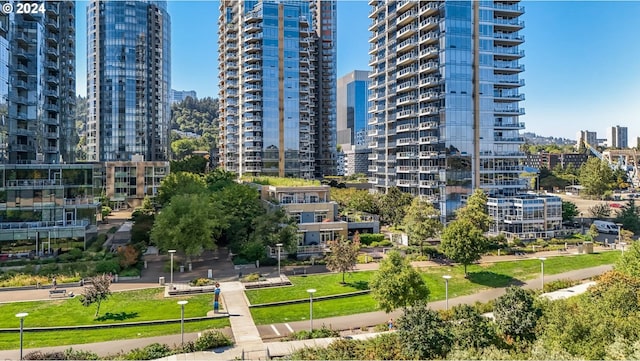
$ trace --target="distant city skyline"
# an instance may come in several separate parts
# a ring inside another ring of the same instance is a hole
[[[526,56],[523,61],[526,70],[522,75],[526,85],[521,89],[527,98],[522,104],[526,113],[520,119],[526,123],[526,131],[540,135],[574,139],[579,130],[595,131],[601,139],[606,137],[607,128],[617,125],[628,127],[630,140],[640,136],[640,67],[634,62],[640,55],[640,43],[629,41],[630,34],[640,34],[640,23],[635,19],[640,13],[640,2],[570,1],[523,1],[525,28],[522,33],[526,40],[523,46]],[[200,97],[218,97],[217,38],[218,1],[169,1],[168,7],[172,20],[172,89],[195,89]],[[342,76],[353,70],[369,70],[369,6],[367,1],[348,1],[338,0],[338,47],[337,76]],[[77,93],[86,96],[86,1],[78,1],[76,5],[77,35]],[[595,18],[599,26],[592,26]]]

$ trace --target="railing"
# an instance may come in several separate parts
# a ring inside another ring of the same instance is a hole
[[[62,185],[61,179],[36,179],[38,180],[30,179],[21,179],[17,180],[6,180],[7,187],[26,187],[45,186],[58,185]]]
[[[39,228],[62,227],[85,227],[90,224],[89,220],[77,220],[75,221],[66,221],[44,222],[0,222],[0,229],[28,229]]]

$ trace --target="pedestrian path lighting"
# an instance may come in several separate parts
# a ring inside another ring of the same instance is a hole
[[[316,289],[307,289],[308,294],[309,292],[310,298],[310,334],[313,330],[313,295],[316,291]]]
[[[616,243],[620,243],[622,241],[621,236],[621,232],[623,224],[619,223],[616,223],[616,224],[618,228],[618,242]]]
[[[282,243],[279,243],[275,245],[278,247],[278,275],[281,276],[281,249],[283,245]]]
[[[14,316],[18,317],[20,320],[20,356],[19,360],[23,360],[23,327],[24,319],[27,315],[28,317],[28,313],[19,313]]]
[[[184,300],[176,302],[181,306],[181,344],[183,347],[184,343],[184,308],[188,301]]]
[[[176,250],[172,249],[173,250],[168,250],[168,251],[170,255],[170,282],[172,288],[173,286],[173,257]]]
[[[442,276],[445,280],[445,292],[446,306],[446,310],[450,309],[449,308],[448,297],[448,283],[452,276],[448,275],[444,275]]]
[[[544,257],[540,257],[539,259],[541,262],[541,289],[544,290],[544,261],[547,259]]]

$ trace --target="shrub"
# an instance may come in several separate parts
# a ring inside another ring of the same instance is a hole
[[[198,278],[189,282],[189,285],[192,286],[202,286],[213,285],[217,282],[216,281],[206,278]]]
[[[96,265],[96,271],[98,274],[107,273],[112,273],[114,274],[119,273],[120,269],[119,261],[115,260],[104,260],[99,262]]]
[[[131,268],[128,268],[119,272],[119,276],[124,277],[137,277],[141,275],[141,274],[140,270],[134,267],[129,267]]]
[[[372,247],[388,247],[392,245],[392,243],[391,241],[387,239],[383,239],[383,240],[378,242],[376,241],[373,242],[369,245]]]
[[[150,360],[162,358],[173,354],[174,353],[169,346],[165,344],[153,343],[141,349],[137,348],[132,350],[124,356],[124,359],[129,360]]]
[[[287,339],[290,340],[302,340],[318,338],[339,337],[340,335],[338,331],[328,328],[324,325],[319,329],[313,329],[311,332],[307,330],[303,330],[292,333]]]
[[[199,351],[203,351],[211,349],[220,347],[229,346],[233,344],[232,342],[226,335],[219,331],[215,330],[216,331],[207,331],[202,334],[195,342],[195,350]]]
[[[543,292],[548,293],[546,292],[551,292],[562,289],[571,287],[576,285],[580,282],[567,279],[560,279],[562,280],[557,280],[548,282],[544,284],[543,291]]]
[[[260,274],[258,273],[252,273],[247,275],[241,280],[244,282],[254,282],[259,281],[260,277]]]
[[[266,257],[259,260],[260,267],[261,266],[277,266],[278,262],[277,258],[270,258]]]
[[[64,353],[62,352],[54,352],[44,353],[40,351],[35,351],[26,354],[23,357],[24,360],[67,360]]]
[[[67,349],[64,353],[65,354],[66,360],[99,360],[99,356],[96,354],[90,351],[78,350],[74,350],[71,348]]]
[[[384,234],[375,233],[375,234],[364,233],[359,235],[361,244],[366,245],[371,245],[371,243],[375,242],[379,242],[384,240],[385,236]]]

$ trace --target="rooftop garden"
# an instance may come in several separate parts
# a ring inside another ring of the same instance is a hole
[[[247,176],[240,178],[245,182],[249,182],[262,185],[279,186],[293,187],[300,186],[321,186],[320,181],[314,180],[308,180],[300,178],[292,178],[278,177],[262,176],[258,177]]]

